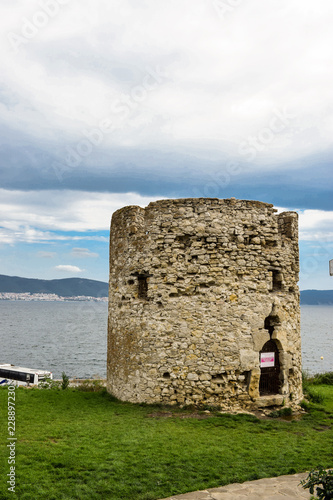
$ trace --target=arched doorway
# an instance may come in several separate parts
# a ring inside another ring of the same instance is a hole
[[[277,344],[274,340],[269,340],[271,341],[266,342],[260,352],[260,364],[261,372],[259,384],[259,390],[260,396],[264,395],[275,394],[279,394],[280,384],[280,371],[279,352]]]

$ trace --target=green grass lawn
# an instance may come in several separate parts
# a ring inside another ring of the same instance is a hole
[[[316,385],[312,388],[325,399],[321,404],[311,405],[307,414],[300,420],[284,421],[277,419],[260,420],[248,415],[212,414],[205,418],[188,417],[192,410],[178,410],[156,406],[136,405],[117,401],[105,392],[83,392],[73,389],[62,390],[16,389],[16,493],[7,491],[8,471],[7,388],[0,388],[1,422],[1,470],[0,498],[21,500],[100,499],[153,500],[189,491],[260,478],[305,471],[322,466],[326,468],[333,466],[333,386]],[[168,411],[173,413],[171,417],[161,416]]]

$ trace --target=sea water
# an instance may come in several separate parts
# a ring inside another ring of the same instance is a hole
[[[52,370],[54,378],[60,378],[63,371],[70,377],[87,378],[95,376],[106,377],[107,331],[107,303],[89,301],[75,302],[42,302],[8,301],[0,300],[0,364],[9,363],[25,367]],[[301,324],[303,369],[312,374],[333,371],[333,306],[301,306]]]
[[[312,375],[318,373],[333,371],[333,305],[305,305],[301,307],[301,326],[302,348],[302,361],[303,369]]]
[[[104,378],[106,373],[107,331],[107,303],[90,301],[52,302],[37,301],[33,302],[17,301],[0,301],[0,363],[9,363],[25,367],[51,370],[54,378],[60,378],[63,371],[70,377],[87,378],[97,375]]]

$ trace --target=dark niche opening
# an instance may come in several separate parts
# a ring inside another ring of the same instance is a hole
[[[250,380],[251,375],[251,371],[245,371],[241,374],[244,376],[244,383],[248,385]]]
[[[148,286],[147,277],[143,275],[138,275],[138,298],[144,299],[147,300],[148,298]]]
[[[272,270],[272,291],[276,291],[284,289],[283,288],[282,275],[280,271],[278,270]]]
[[[271,339],[276,326],[279,325],[280,322],[278,316],[274,315],[269,315],[269,316],[265,318],[264,324],[264,328],[269,331],[270,337]]]
[[[152,276],[152,275],[145,271],[140,273],[138,272],[133,273],[132,276],[136,276],[138,280],[138,298],[145,300],[148,300],[148,278]]]
[[[185,235],[180,235],[176,236],[176,241],[177,241],[182,245],[184,245],[184,247],[188,247],[191,246],[191,235],[187,234],[183,234]]]

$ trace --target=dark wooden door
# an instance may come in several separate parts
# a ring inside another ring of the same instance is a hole
[[[259,391],[260,395],[278,394],[280,389],[280,372],[279,353],[278,348],[276,344],[272,339],[265,344],[260,352],[260,359],[261,373],[259,385]]]

